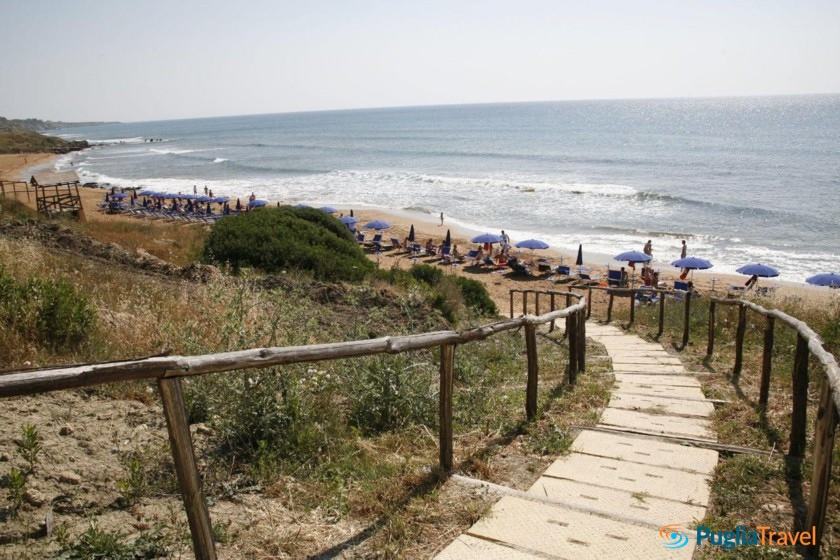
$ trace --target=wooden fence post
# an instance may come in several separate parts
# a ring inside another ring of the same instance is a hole
[[[827,379],[823,378],[819,404],[816,417],[815,439],[813,457],[813,468],[804,530],[809,530],[814,526],[816,534],[816,542],[810,547],[812,551],[818,553],[824,530],[829,493],[835,432],[839,419],[832,397],[830,384]]]
[[[453,379],[455,346],[451,344],[442,344],[440,348],[440,365],[439,372],[440,376],[439,389],[439,460],[440,468],[445,472],[450,472],[453,467],[453,443],[452,410]]]
[[[535,315],[539,316],[540,314],[540,292],[536,290],[535,295]]]
[[[514,293],[515,293],[512,289],[509,294],[510,296],[510,318],[514,318]]]
[[[577,322],[579,326],[578,341],[579,352],[577,361],[578,371],[582,373],[585,371],[586,353],[586,324],[585,311],[581,310],[578,314]]]
[[[792,399],[791,428],[789,448],[789,455],[796,457],[804,456],[806,444],[807,398],[808,386],[808,370],[809,352],[807,339],[798,333],[792,380]]]
[[[523,308],[522,313],[523,315],[527,315],[527,297],[528,291],[524,290],[520,293],[522,293],[522,304]]]
[[[577,361],[579,350],[577,343],[578,334],[577,329],[577,317],[574,312],[566,317],[566,331],[568,334],[568,348],[569,364],[568,369],[569,383],[573,385],[576,383],[576,375],[578,371],[578,365]]]
[[[194,553],[197,560],[216,560],[216,553],[212,535],[212,527],[206,502],[202,493],[199,475],[196,465],[180,378],[158,378],[158,386],[162,401],[167,425],[176,474],[183,497],[192,539]]]
[[[555,293],[552,291],[550,294],[550,310],[551,312],[555,311]],[[549,332],[553,332],[555,329],[555,321],[553,318],[550,324],[549,331]]]
[[[742,304],[738,304],[738,320],[736,332],[735,351],[735,361],[733,369],[733,375],[739,376],[742,370],[743,362],[743,348],[746,329],[746,307]]]
[[[666,295],[663,291],[660,294],[659,306],[658,327],[658,331],[656,337],[658,340],[664,332],[664,325],[665,303]]]
[[[609,297],[608,306],[607,310],[607,314],[606,323],[610,323],[611,321],[611,317],[614,298],[614,294],[610,291],[609,293],[608,291]]]
[[[690,289],[685,293],[684,310],[684,326],[681,349],[686,348],[689,341],[690,329],[690,308],[692,296],[692,290]]]
[[[762,360],[762,369],[760,383],[759,404],[762,414],[766,411],[768,403],[770,380],[772,369],[772,356],[774,344],[774,324],[775,320],[773,316],[767,315],[764,333],[764,340]]]
[[[529,421],[535,417],[537,412],[538,366],[537,344],[536,337],[536,326],[531,324],[525,324],[525,337],[527,357],[527,376],[526,399],[526,416]]]
[[[565,293],[565,307],[568,308],[571,304],[571,292],[570,290]],[[568,328],[563,332],[563,337],[564,339],[569,337],[569,333]],[[568,326],[568,322],[567,320],[567,324]]]
[[[629,321],[627,328],[633,325],[635,318],[635,297],[636,293],[635,289],[630,291],[629,302],[630,302]]]
[[[587,319],[591,317],[592,309],[592,295],[593,291],[591,286],[588,287],[587,304],[587,313],[586,317]]]
[[[706,358],[711,358],[714,352],[716,323],[716,302],[712,300],[709,306],[708,333],[708,338],[706,354]]]

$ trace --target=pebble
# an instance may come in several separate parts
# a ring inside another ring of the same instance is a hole
[[[57,476],[60,482],[68,484],[77,485],[81,483],[81,477],[77,474],[71,471],[64,471]]]
[[[73,434],[74,431],[72,427],[68,425],[67,425],[60,427],[59,434],[63,436],[67,436]]]
[[[44,494],[34,488],[30,488],[25,491],[24,496],[24,500],[31,505],[36,506],[41,506],[47,502],[47,498]]]

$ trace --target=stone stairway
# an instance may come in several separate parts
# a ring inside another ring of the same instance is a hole
[[[718,459],[718,452],[682,444],[687,440],[716,441],[709,420],[714,405],[703,396],[698,379],[684,368],[679,359],[668,354],[660,344],[648,342],[619,328],[588,322],[586,335],[604,345],[612,362],[616,382],[609,403],[595,428],[582,430],[573,443],[571,453],[554,461],[527,492],[504,491],[492,510],[436,556],[444,560],[545,559],[690,559],[695,546],[690,525],[704,516],[709,499],[709,481]]]

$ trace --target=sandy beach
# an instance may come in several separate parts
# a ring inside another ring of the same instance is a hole
[[[463,255],[476,245],[468,241],[480,232],[449,223],[445,215],[443,226],[438,216],[423,213],[362,206],[351,209],[361,225],[375,218],[387,220],[391,226],[382,237],[387,241],[393,238],[404,240],[413,224],[417,241],[424,245],[429,238],[439,246],[448,232]],[[556,283],[553,274],[529,278],[513,275],[509,269],[494,271],[456,265],[440,265],[449,272],[480,280],[484,283],[501,309],[506,309],[510,288],[543,289],[565,289],[565,285]],[[51,169],[57,156],[49,154],[0,155],[0,177],[7,179],[26,180],[33,171]],[[760,279],[760,285],[775,288],[774,293],[776,298],[795,297],[817,304],[837,296],[835,291],[802,284],[771,279]],[[692,280],[700,293],[725,294],[730,286],[742,286],[748,277],[707,271],[695,271]],[[106,214],[96,209],[104,195],[102,189],[80,188],[86,221],[120,221],[138,219],[118,214]],[[408,268],[416,263],[435,264],[440,262],[439,258],[430,256],[413,259],[406,252],[395,250],[369,255],[383,268]],[[512,253],[527,261],[540,257],[547,259],[555,266],[559,264],[571,265],[573,272],[576,255],[551,249],[535,251],[513,249]],[[608,267],[617,268],[619,264],[602,255],[589,255],[584,245],[584,268],[605,286]],[[655,246],[653,268],[660,272],[660,282],[671,288],[680,271],[667,263],[656,261]],[[605,294],[596,292],[595,304],[606,300]],[[339,208],[341,214],[350,214],[351,208]],[[269,204],[288,203],[282,200],[271,200]],[[246,201],[248,193],[242,193],[241,200]],[[616,252],[635,248],[619,247]],[[373,237],[369,230],[366,237]],[[498,234],[502,230],[489,232]],[[34,200],[29,204],[34,208]]]

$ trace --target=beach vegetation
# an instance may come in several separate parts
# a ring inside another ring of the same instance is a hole
[[[359,281],[372,272],[375,266],[365,255],[353,238],[347,227],[334,218],[316,209],[286,207],[264,208],[220,220],[210,232],[205,247],[203,257],[205,261],[229,265],[235,272],[247,266],[270,273],[278,273],[294,269],[310,272],[316,279],[331,281]]]

